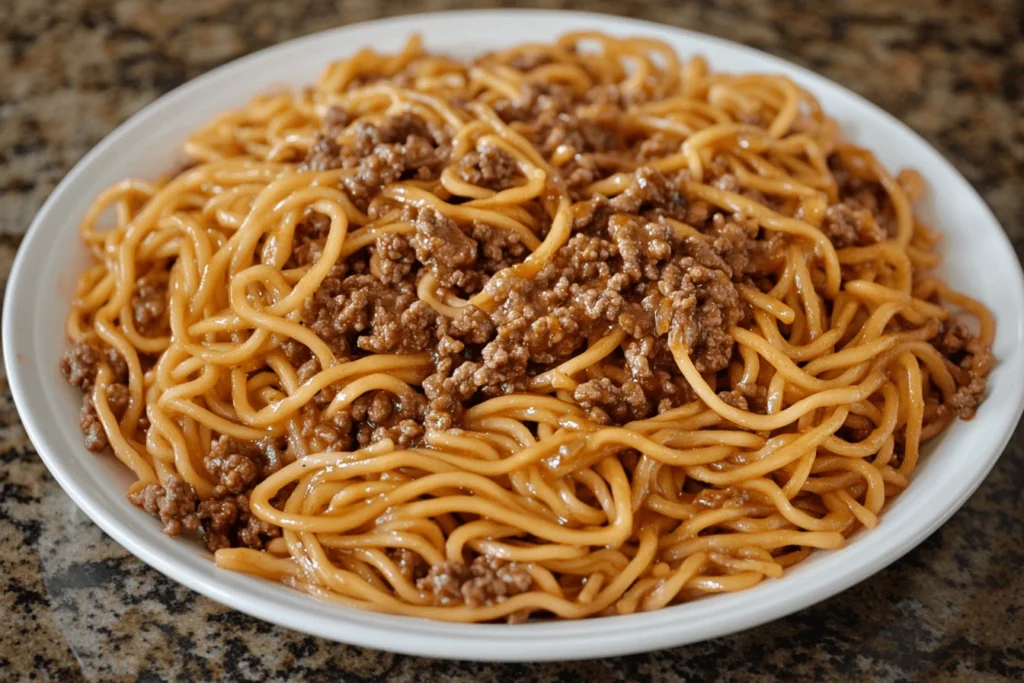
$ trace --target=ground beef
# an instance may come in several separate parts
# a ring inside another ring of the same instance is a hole
[[[310,210],[297,224],[294,232],[292,252],[285,267],[292,268],[311,265],[318,261],[323,249],[330,227],[331,221],[328,216]]]
[[[114,382],[126,384],[128,380],[128,366],[122,356],[115,350],[111,348],[102,349],[90,343],[82,341],[77,341],[66,351],[62,354],[59,360],[59,367],[66,380],[73,386],[81,389],[85,392],[91,391],[100,363],[105,361],[111,368]]]
[[[416,261],[416,253],[407,237],[401,234],[393,232],[383,232],[377,237],[374,248],[378,261],[379,277],[384,284],[397,284],[406,278],[411,272]]]
[[[856,208],[855,204],[848,202],[840,202],[827,207],[822,225],[822,229],[832,242],[836,248],[844,248],[854,246],[867,246],[886,239],[887,235],[885,231],[879,227],[871,211],[865,208]]]
[[[165,485],[150,484],[130,494],[128,498],[131,503],[158,517],[164,525],[163,532],[171,536],[177,536],[186,532],[196,532],[201,524],[197,510],[197,498],[193,487],[178,475],[169,475]]]
[[[335,139],[339,137],[352,120],[345,108],[337,105],[330,105],[326,112],[322,124],[322,128],[323,134],[330,138]]]
[[[213,443],[210,452],[204,457],[204,464],[207,470],[217,481],[215,496],[224,496],[230,494],[238,494],[251,489],[254,484],[278,470],[282,466],[281,445],[269,437],[259,442],[245,441],[222,435]]]
[[[510,155],[500,148],[490,145],[483,145],[469,152],[455,164],[454,169],[457,176],[467,183],[496,191],[504,190],[517,185],[517,180],[520,176],[516,162]]]
[[[319,133],[298,167],[299,171],[323,171],[333,169],[352,169],[354,173],[344,174],[341,183],[355,204],[362,209],[386,186],[403,178],[436,179],[450,156],[450,136],[442,127],[406,112],[388,116],[379,122],[360,121],[338,142],[348,120],[347,115],[330,111],[323,124],[323,132]]]
[[[548,156],[561,146],[566,146],[581,154],[609,151],[619,146],[619,139],[609,126],[602,125],[602,121],[616,117],[616,110],[606,110],[601,114],[605,119],[596,118],[584,109],[591,103],[576,100],[571,88],[567,85],[546,83],[529,83],[524,86],[522,96],[514,100],[502,99],[495,102],[494,111],[507,123],[518,124],[529,140]],[[559,176],[564,179],[566,175],[564,169]]]
[[[259,550],[264,549],[268,541],[281,535],[281,528],[261,520],[250,511],[248,498],[244,493],[204,501],[198,505],[196,514],[201,524],[205,544],[211,552],[228,547],[246,547]]]
[[[611,214],[608,204],[608,199],[603,195],[597,195],[589,199],[578,202],[573,205],[573,234],[582,233],[590,235],[599,233],[605,229]]]
[[[643,344],[631,348],[633,379],[613,389],[598,383],[585,385],[578,397],[595,418],[605,422],[642,418],[665,404],[676,405],[689,394],[674,379],[674,364],[666,343],[673,333],[690,349],[701,372],[721,370],[731,359],[733,343],[727,331],[747,314],[733,281],[753,271],[759,254],[745,231],[733,223],[712,228],[713,241],[679,239],[667,224],[643,217],[651,212],[685,210],[681,200],[661,173],[645,168],[638,170],[628,190],[611,200],[595,198],[574,217],[578,231],[533,278],[524,280],[505,270],[488,280],[485,289],[496,303],[489,315],[488,334],[476,334],[470,340],[451,333],[448,323],[437,324],[438,339],[452,349],[435,360],[435,372],[422,384],[428,403],[428,428],[446,428],[458,423],[462,403],[479,394],[486,397],[522,390],[529,365],[551,366],[572,356],[593,337],[602,335],[616,325]],[[452,221],[429,213],[413,240],[418,259],[449,281],[454,273],[475,267],[473,242]],[[621,395],[630,399],[624,406],[613,405]],[[478,231],[489,250],[488,233]],[[657,369],[650,367],[649,358],[657,359]],[[441,248],[445,242],[453,245],[448,252]]]
[[[132,503],[159,518],[164,524],[164,532],[174,537],[184,533],[199,533],[210,551],[228,547],[264,548],[267,541],[281,535],[280,528],[262,521],[251,513],[248,502],[248,493],[254,485],[280,467],[281,463],[278,445],[268,440],[258,443],[240,441],[222,435],[216,442],[204,462],[207,469],[218,481],[212,497],[200,502],[192,486],[177,475],[170,475],[165,485],[151,484],[128,496]]]
[[[301,171],[324,171],[343,167],[344,162],[341,156],[341,148],[333,137],[318,133],[315,138],[304,159],[297,169]]]
[[[85,394],[79,414],[79,427],[84,435],[84,444],[89,451],[98,453],[104,451],[108,444],[108,440],[97,412],[90,396]]]
[[[495,335],[496,327],[491,317],[473,305],[468,305],[461,309],[455,318],[440,318],[436,333],[437,343],[433,352],[434,372],[423,381],[422,387],[427,400],[424,424],[427,429],[447,429],[457,425],[462,415],[462,403],[474,395],[478,389],[484,388],[488,395],[493,395],[503,388],[509,390],[524,388],[525,377],[519,375],[515,385],[501,385],[502,376],[493,368],[486,368],[483,363],[467,360],[468,355],[480,355],[479,350],[481,346],[489,344]]]
[[[595,199],[574,217],[578,231],[532,279],[522,279],[505,270],[487,281],[486,288],[496,305],[488,315],[468,305],[463,314],[485,321],[461,328],[476,331],[469,337],[452,329],[457,326],[442,316],[437,326],[438,351],[433,372],[422,385],[427,399],[427,428],[445,429],[459,423],[463,403],[477,396],[488,397],[523,390],[529,366],[549,367],[570,357],[591,339],[619,326],[637,342],[627,342],[629,363],[633,376],[621,385],[599,379],[582,385],[576,398],[597,421],[617,423],[650,415],[657,409],[677,405],[690,396],[666,345],[673,333],[690,348],[701,372],[722,370],[731,359],[733,343],[727,331],[747,314],[732,280],[754,271],[757,254],[746,232],[733,223],[717,228],[711,242],[679,239],[668,225],[639,215],[681,206],[667,179],[655,171],[641,168],[627,192],[611,200]],[[433,258],[445,278],[459,268],[474,268],[472,243],[445,218],[443,224],[456,248],[438,259],[442,242],[420,246],[418,256]],[[489,244],[484,231],[473,232]]]
[[[288,360],[293,366],[300,367],[311,358],[311,353],[307,347],[299,342],[289,338],[282,342],[280,348]]]
[[[772,273],[777,271],[784,261],[789,239],[784,233],[773,232],[766,234],[754,224],[727,219],[722,212],[714,212],[706,223],[704,232],[712,239],[708,245],[718,260],[708,255],[702,257],[729,273],[734,281],[742,281],[749,277]]]
[[[532,281],[509,275],[499,275],[490,281],[488,289],[501,304],[490,316],[496,325],[495,336],[483,349],[481,355],[486,367],[486,386],[513,380],[524,373],[529,361],[547,365],[570,355],[585,339],[581,325],[586,323],[574,316],[574,312],[581,309],[570,301],[572,287],[567,278],[556,277],[556,272],[545,273],[546,268]]]
[[[60,362],[60,369],[65,378],[72,386],[80,388],[84,391],[88,391],[91,387],[95,378],[101,358],[101,351],[96,347],[87,343],[79,341],[61,355]]]
[[[570,160],[557,170],[557,177],[564,183],[573,199],[583,199],[587,187],[601,177],[602,166],[599,162],[599,157],[591,154],[574,154]]]
[[[138,280],[131,302],[134,324],[138,332],[145,336],[168,332],[168,325],[165,315],[167,308],[168,294],[167,283],[144,277]]]
[[[888,195],[883,186],[879,182],[865,180],[847,166],[841,153],[834,153],[829,156],[827,161],[836,181],[841,204],[845,205],[854,215],[861,210],[869,211],[875,219],[876,227],[868,227],[868,231],[862,239],[879,241],[894,237],[898,228]],[[845,213],[847,209],[838,209]]]
[[[353,424],[357,426],[356,437],[359,447],[365,447],[386,439],[391,439],[401,449],[420,445],[424,430],[422,424],[427,403],[426,398],[417,393],[406,397],[397,397],[385,391],[377,391],[362,395],[354,401],[350,409],[350,418]]]
[[[658,284],[659,291],[670,302],[671,320],[666,324],[673,341],[681,342],[690,352],[697,370],[703,373],[725,369],[731,359],[734,342],[728,330],[743,319],[745,311],[735,286],[725,271],[708,266],[691,257],[685,257],[677,264],[671,264],[664,269]],[[656,316],[665,305],[659,302],[659,309],[648,311]]]
[[[718,393],[718,397],[727,404],[738,409],[746,411],[749,407],[746,396],[739,390],[734,389],[727,391],[722,391]]]
[[[652,403],[660,403],[666,399],[674,406],[692,399],[694,395],[687,382],[678,375],[676,363],[670,352],[659,339],[652,334],[646,333],[642,327],[635,339],[628,340],[623,349],[626,370],[631,379],[639,383],[648,395]]]
[[[103,452],[108,445],[108,439],[94,404],[92,394],[87,392],[83,394],[81,407],[79,415],[79,427],[84,435],[84,443],[87,449],[93,452]],[[130,402],[130,391],[127,385],[119,383],[107,384],[106,395],[108,406],[116,419],[121,420]]]
[[[344,177],[343,184],[358,207],[363,207],[386,186],[398,181],[407,171],[411,171],[417,179],[428,179],[432,177],[431,167],[439,166],[437,149],[431,146],[428,141],[420,137],[410,137],[406,143],[400,143],[381,145],[370,155],[362,158],[355,175]]]
[[[386,554],[395,562],[404,578],[414,584],[427,575],[429,567],[423,560],[420,555],[406,548],[388,548]]]
[[[493,336],[495,332],[495,322],[493,318],[472,304],[461,308],[453,318],[443,317],[439,318],[436,332],[438,343],[434,350],[435,357],[439,359],[448,354],[457,353],[461,348],[456,349],[456,345],[477,345],[486,344]]]
[[[634,348],[634,377],[613,391],[632,397],[625,410],[615,407],[591,384],[580,394],[597,419],[613,421],[622,415],[633,419],[684,399],[688,393],[675,378],[667,341],[673,335],[689,347],[701,372],[722,370],[731,357],[733,343],[727,329],[742,319],[744,310],[733,284],[755,269],[759,241],[735,222],[709,222],[713,242],[681,241],[662,217],[708,222],[711,210],[681,196],[674,180],[642,166],[622,193],[610,199],[595,197],[575,209],[573,237],[532,280],[521,279],[503,269],[524,259],[526,252],[516,233],[479,222],[462,225],[429,207],[406,213],[417,229],[410,237],[384,232],[373,245],[376,278],[339,265],[303,306],[303,323],[328,343],[338,357],[349,358],[364,352],[415,352],[437,346],[433,372],[422,385],[427,404],[420,429],[412,416],[401,424],[356,426],[351,435],[335,434],[337,427],[307,420],[308,433],[323,432],[317,441],[343,447],[388,437],[399,443],[417,442],[422,428],[445,428],[458,424],[465,400],[524,390],[529,365],[554,366],[617,324],[657,359],[655,370],[641,363]],[[564,143],[578,150],[576,170],[600,167],[581,160],[614,144],[606,128],[574,113],[571,91],[560,86],[529,87],[522,100],[495,102],[496,111],[549,151]],[[318,140],[310,154],[339,156],[342,168],[354,168],[349,158],[355,153],[384,160],[415,138],[429,141],[434,151],[446,150],[446,133],[408,114],[374,125],[356,124],[342,143]],[[431,272],[438,285],[468,297],[485,288],[497,305],[487,314],[469,305],[455,321],[437,314],[416,296],[416,284],[424,272]],[[457,170],[469,182],[498,190],[508,185],[517,172],[514,161],[497,147],[484,147],[464,157]],[[323,219],[308,218],[296,229],[297,264],[315,262],[327,233]],[[292,347],[285,351],[306,363],[305,350]],[[317,400],[329,401],[333,393],[327,390]],[[609,96],[609,107],[622,99]],[[384,184],[398,177],[390,172]]]
[[[505,268],[521,262],[529,252],[517,232],[494,227],[482,222],[474,222],[470,235],[478,246],[478,251],[476,263],[476,271],[489,276]]]
[[[763,414],[767,412],[767,399],[768,395],[767,388],[761,384],[749,385],[741,384],[731,391],[736,395],[742,396],[747,405],[747,411]]]
[[[675,187],[671,181],[658,171],[642,165],[632,176],[629,184],[624,191],[617,195],[609,201],[609,205],[614,211],[626,214],[638,214],[642,207],[656,208],[665,211],[677,207],[681,210],[685,205],[685,200]]]
[[[445,130],[410,113],[402,113],[385,119],[382,124],[359,123],[355,126],[353,144],[341,150],[344,168],[356,168],[356,174],[343,179],[344,187],[358,206],[364,206],[385,186],[398,180],[406,175],[423,180],[437,178],[450,153],[450,138]]]
[[[989,347],[985,346],[962,321],[950,320],[942,325],[932,341],[933,346],[947,359],[957,386],[951,401],[951,407],[961,419],[971,419],[985,396],[988,374],[994,362],[994,358]]]
[[[600,423],[621,423],[646,417],[650,411],[650,404],[640,384],[633,380],[628,380],[621,385],[617,385],[608,378],[600,378],[579,384],[574,392],[573,398],[580,407],[587,411],[591,418]]]
[[[307,404],[300,409],[299,420],[299,433],[314,452],[346,452],[352,450],[355,442],[353,434],[353,424],[350,411],[343,410],[329,418],[322,416],[318,406]]]
[[[958,385],[951,402],[953,409],[961,419],[969,419],[973,418],[980,403],[985,399],[987,378],[995,359],[991,352],[991,348],[985,345],[977,337],[972,337],[966,342],[964,350],[957,355],[963,355],[960,359],[960,366],[961,372],[955,374],[958,378]]]
[[[353,131],[354,141],[351,150],[357,154],[368,154],[374,152],[381,145],[402,143],[412,138],[422,138],[435,147],[442,147],[450,142],[450,137],[443,127],[419,117],[407,111],[385,117],[380,123],[359,122]]]
[[[87,449],[93,452],[102,452],[108,447],[108,440],[93,402],[91,393],[100,364],[105,362],[111,367],[113,378],[106,388],[106,397],[109,406],[116,419],[120,419],[124,414],[130,402],[130,392],[127,385],[128,377],[128,367],[122,356],[111,348],[103,349],[87,342],[78,341],[60,356],[59,367],[64,377],[72,386],[80,388],[83,392],[81,408],[79,414],[79,427],[84,435],[84,442]]]
[[[958,321],[952,321],[942,326],[932,343],[938,351],[951,360],[958,357],[967,347],[968,342],[972,339],[972,334],[966,325]]]
[[[486,384],[490,377],[483,374],[477,379],[477,372],[481,367],[480,363],[470,361],[458,360],[452,354],[439,357],[434,363],[436,371],[425,379],[422,385],[428,403],[425,419],[426,429],[446,430],[457,425],[462,416],[462,404],[476,393],[480,386]]]
[[[114,415],[115,418],[120,419],[126,411],[130,402],[130,391],[127,385],[119,383],[113,383],[106,386],[106,397],[108,405]]]
[[[427,270],[431,272],[442,287],[460,286],[465,278],[464,270],[475,262],[477,257],[477,243],[472,238],[467,236],[454,221],[430,207],[425,207],[420,211],[415,223],[416,232],[409,241],[415,251],[415,257]]]
[[[986,391],[986,381],[984,377],[972,376],[968,383],[957,388],[952,398],[951,403],[953,409],[961,419],[971,419],[975,414],[978,407],[984,399]]]
[[[642,279],[657,280],[661,266],[672,256],[672,241],[674,233],[671,227],[663,223],[648,222],[638,217],[626,218],[618,216],[609,223],[609,238],[622,262],[621,272],[628,276],[633,283]]]
[[[527,571],[516,563],[485,556],[479,556],[469,565],[459,562],[447,562],[432,566],[426,576],[417,582],[417,587],[432,596],[435,605],[463,604],[471,608],[498,604],[515,595],[531,590],[534,581]]]
[[[417,298],[414,284],[407,279],[389,287],[382,287],[376,277],[368,274],[354,274],[346,277],[325,279],[318,290],[305,301],[302,313],[303,323],[327,343],[337,357],[350,357],[358,351],[377,353],[406,353],[426,350],[432,339],[431,333],[436,315],[429,305]]]
[[[330,417],[324,416],[321,411],[329,405],[337,390],[333,387],[328,387],[316,395],[313,405],[307,405],[300,409],[299,432],[314,451],[344,452],[368,446],[385,439],[391,439],[399,449],[421,446],[428,400],[424,395],[415,392],[407,396],[396,396],[386,391],[375,391],[360,396],[351,404]]]

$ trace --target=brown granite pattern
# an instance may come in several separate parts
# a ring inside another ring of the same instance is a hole
[[[441,680],[458,681],[796,680],[981,681],[1024,680],[1024,445],[1020,434],[977,494],[947,525],[896,565],[834,599],[759,629],[697,645],[644,655],[580,663],[501,666],[418,659],[334,644],[251,620],[176,585],[134,559],[85,518],[57,486],[33,452],[0,377],[0,680],[246,680],[375,681]],[[41,202],[76,161],[113,127],[160,94],[224,61],[283,40],[344,23],[403,13],[473,6],[520,5],[516,2],[428,0],[294,0],[270,3],[238,0],[71,0],[63,2],[0,0],[0,273],[5,278],[21,236]],[[1017,0],[849,0],[817,4],[787,0],[650,0],[601,0],[587,3],[587,9],[651,19],[723,36],[801,63],[865,95],[916,128],[966,175],[992,206],[1021,256],[1024,245],[1024,5]],[[540,6],[565,8],[574,2],[549,0]]]

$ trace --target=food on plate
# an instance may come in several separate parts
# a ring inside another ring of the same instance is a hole
[[[995,324],[987,309],[936,278],[938,235],[912,213],[924,181],[911,169],[892,177],[868,150],[850,146],[812,96],[783,75],[714,73],[700,56],[684,60],[656,40],[581,33],[459,61],[426,52],[416,36],[394,56],[367,50],[328,66],[314,87],[258,97],[241,109],[223,114],[187,139],[183,160],[160,181],[124,180],[98,196],[80,231],[94,261],[82,276],[66,329],[72,345],[60,362],[65,378],[84,393],[80,424],[90,451],[111,451],[139,478],[126,495],[160,520],[166,534],[200,537],[220,566],[268,578],[349,606],[454,621],[578,618],[648,610],[777,578],[816,548],[836,549],[857,529],[875,527],[885,502],[908,486],[923,444],[959,418],[970,419],[984,397]]]

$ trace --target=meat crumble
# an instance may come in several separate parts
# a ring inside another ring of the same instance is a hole
[[[471,608],[498,604],[518,594],[529,591],[533,584],[533,579],[525,569],[513,562],[508,562],[485,555],[477,556],[469,565],[459,562],[446,562],[430,567],[427,575],[417,581],[417,587],[431,596],[435,605],[445,606],[461,604]]]
[[[82,403],[79,415],[79,426],[84,435],[84,442],[87,449],[93,452],[103,452],[108,447],[108,439],[93,401],[93,388],[100,365],[105,364],[111,369],[112,379],[106,387],[106,398],[108,406],[116,419],[121,419],[130,402],[130,392],[128,386],[128,367],[123,357],[113,348],[101,348],[94,343],[79,340],[60,356],[59,366],[62,374],[69,384],[82,390]]]
[[[160,519],[164,524],[164,533],[174,537],[186,532],[196,532],[201,524],[196,509],[198,501],[193,487],[177,475],[170,475],[164,485],[156,484],[147,485],[137,491],[130,493],[128,497],[130,501]]]
[[[262,550],[268,541],[281,535],[281,529],[258,518],[250,512],[248,494],[256,483],[281,467],[280,445],[268,439],[258,442],[247,442],[224,436],[216,441],[204,461],[205,468],[217,481],[212,498],[200,500],[191,484],[178,475],[170,475],[164,483],[149,484],[130,494],[129,501],[160,519],[167,535],[176,536],[185,533],[199,533],[210,551],[228,547],[245,547]]]
[[[386,186],[400,179],[436,179],[449,160],[451,147],[450,132],[408,112],[388,117],[381,123],[358,122],[344,143],[338,142],[339,116],[336,112],[337,108],[332,108],[332,114],[324,122],[325,130],[320,133],[297,169],[301,171],[321,171],[335,169],[345,169],[351,171],[342,176],[342,185],[356,205],[364,210],[371,200]]]
[[[487,145],[470,152],[460,159],[454,166],[455,173],[464,181],[473,185],[496,191],[504,190],[516,186],[519,173],[514,159],[505,151],[495,146]]]

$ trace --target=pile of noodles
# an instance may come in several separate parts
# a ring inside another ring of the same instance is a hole
[[[907,487],[923,442],[954,420],[953,410],[925,410],[929,403],[948,407],[958,386],[949,363],[930,342],[956,307],[980,320],[980,343],[990,344],[995,324],[985,308],[927,273],[937,264],[936,236],[913,216],[911,202],[922,189],[914,173],[893,179],[868,152],[847,146],[813,98],[784,76],[714,74],[699,57],[681,63],[669,47],[651,40],[581,34],[492,54],[469,65],[425,53],[415,38],[396,56],[365,51],[329,66],[315,86],[296,93],[269,95],[219,117],[189,139],[184,151],[197,163],[168,181],[125,180],[101,194],[83,222],[82,236],[96,260],[83,276],[67,327],[71,339],[94,339],[121,354],[129,366],[130,405],[119,421],[106,401],[112,370],[102,364],[91,396],[114,453],[138,478],[133,490],[179,475],[204,499],[213,495],[214,481],[201,463],[219,434],[250,441],[287,433],[300,408],[328,385],[341,388],[325,413],[337,412],[368,391],[414,391],[430,366],[429,354],[373,354],[344,362],[300,322],[300,310],[335,263],[372,244],[382,231],[409,229],[398,221],[402,204],[431,207],[458,222],[475,220],[520,233],[531,254],[513,268],[517,276],[530,279],[570,237],[574,199],[554,178],[565,157],[543,155],[489,106],[535,81],[568,84],[578,91],[614,84],[638,103],[627,107],[629,126],[678,137],[677,151],[646,164],[678,180],[681,194],[790,237],[785,257],[768,290],[740,287],[753,316],[730,332],[737,346],[728,374],[702,376],[682,342],[673,341],[672,354],[698,400],[649,418],[614,427],[594,424],[572,400],[572,386],[612,360],[626,333],[616,328],[561,365],[531,379],[529,392],[492,398],[468,407],[457,430],[427,432],[422,448],[399,449],[389,439],[353,453],[284,453],[286,465],[253,488],[248,502],[254,515],[284,530],[266,549],[228,548],[216,551],[217,565],[278,581],[345,604],[380,611],[458,621],[484,621],[537,613],[573,618],[655,609],[711,593],[737,591],[776,577],[816,548],[835,549],[857,528],[874,528],[885,502]],[[435,181],[400,181],[387,187],[364,214],[339,187],[348,170],[300,171],[295,162],[312,143],[329,105],[344,107],[358,121],[405,110],[453,131],[452,164],[483,141],[512,155],[526,182],[503,192],[469,185],[448,169]],[[530,590],[482,605],[437,604],[395,563],[395,549],[411,550],[429,567],[484,555],[517,564],[532,578]],[[860,177],[885,189],[894,237],[870,246],[836,249],[820,228],[827,206],[840,198],[826,158],[838,153]],[[145,337],[134,326],[129,306],[138,278],[157,272],[168,284],[169,336]],[[321,257],[313,266],[286,268],[296,224],[310,210],[326,215],[332,224]],[[725,158],[741,186],[778,199],[781,211],[703,182],[711,159]],[[320,362],[321,371],[303,383],[278,347],[286,338],[305,344]],[[427,279],[418,296],[440,311],[493,305],[486,290],[467,301],[445,295]],[[767,391],[763,414],[724,403],[718,392],[755,385]],[[594,182],[586,192],[614,196],[628,185],[630,173],[618,171]],[[851,415],[871,422],[867,438],[853,443],[838,434]],[[695,499],[693,484],[720,491],[725,505],[706,505]],[[517,56],[541,52],[545,63],[528,71],[508,66]],[[532,200],[545,208],[544,220],[521,208]],[[676,220],[674,228],[686,236],[700,231]],[[765,126],[740,122],[756,110]],[[113,229],[100,219],[114,212]]]

